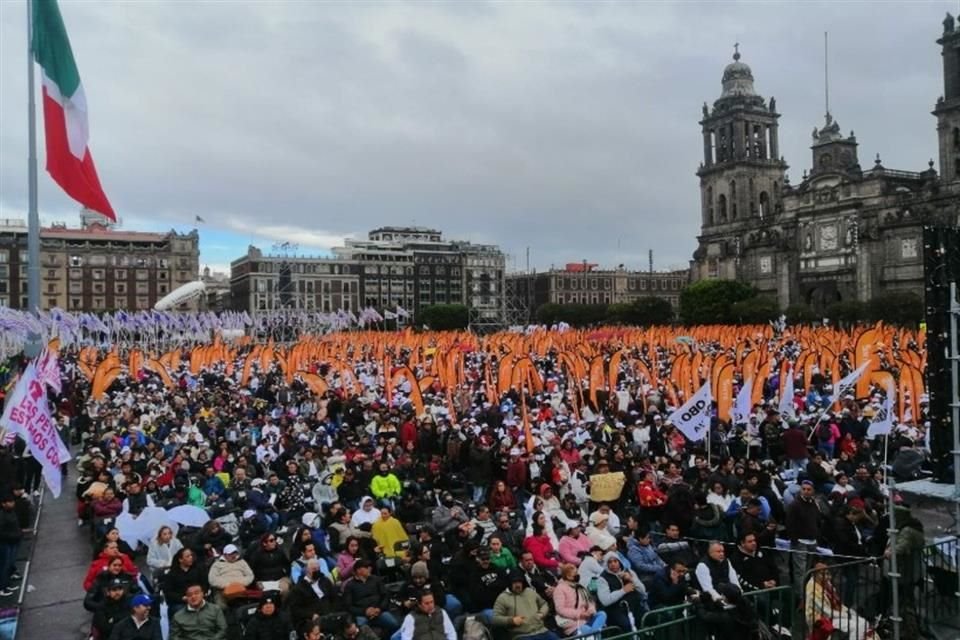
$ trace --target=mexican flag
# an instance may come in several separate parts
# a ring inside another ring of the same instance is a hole
[[[89,135],[86,98],[61,15],[56,0],[31,0],[32,20],[32,49],[35,60],[42,68],[43,104],[46,146],[46,169],[67,194],[88,208],[116,222],[116,216],[100,184],[88,145]]]

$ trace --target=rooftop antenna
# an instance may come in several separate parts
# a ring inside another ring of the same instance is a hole
[[[830,118],[829,97],[829,84],[828,61],[828,32],[824,31],[824,76],[825,98],[825,116],[829,125]]]

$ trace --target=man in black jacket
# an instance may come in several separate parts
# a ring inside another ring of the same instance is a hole
[[[357,618],[358,624],[367,624],[380,628],[387,637],[393,634],[401,625],[388,610],[389,602],[382,577],[371,575],[372,563],[364,558],[354,563],[354,578],[346,583],[344,587],[344,608]]]
[[[779,572],[773,559],[768,553],[759,548],[757,537],[754,533],[742,533],[739,539],[737,548],[731,558],[731,562],[740,580],[740,587],[745,592],[762,590],[778,586],[779,580]]]
[[[804,575],[810,565],[809,558],[816,553],[817,545],[821,532],[821,512],[815,498],[814,483],[809,480],[802,481],[800,494],[789,506],[786,513],[786,532],[791,542],[791,566],[793,573],[792,578],[795,591],[799,594],[803,587],[803,581]]]
[[[161,640],[162,636],[159,619],[149,618],[152,602],[150,597],[143,593],[132,598],[130,602],[130,615],[118,621],[114,626],[108,640]]]
[[[687,580],[688,569],[682,561],[676,561],[654,574],[648,593],[648,602],[651,609],[673,606],[684,604],[689,587]]]
[[[464,606],[469,613],[483,613],[488,623],[492,621],[492,611],[495,600],[506,587],[506,580],[504,572],[491,564],[489,550],[483,548],[478,551],[475,564],[469,569],[469,578],[466,587],[467,602]]]
[[[320,570],[318,559],[310,559],[305,565],[304,572],[299,581],[290,591],[286,602],[292,622],[296,628],[300,628],[307,622],[332,612],[335,608],[337,592],[335,588]]]

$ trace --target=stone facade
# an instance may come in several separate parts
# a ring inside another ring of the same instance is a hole
[[[866,301],[885,291],[908,290],[923,296],[922,228],[924,224],[960,224],[960,32],[949,15],[938,43],[942,48],[945,92],[934,109],[939,140],[940,174],[931,159],[927,170],[917,172],[886,169],[878,156],[869,170],[861,168],[854,131],[845,136],[831,113],[826,113],[824,126],[813,129],[811,168],[795,186],[787,179],[785,159],[777,157],[779,116],[774,98],[767,100],[755,93],[751,69],[739,60],[739,52],[723,72],[723,93],[711,108],[703,107],[704,160],[698,171],[701,189],[701,233],[691,266],[691,279],[721,278],[741,280],[754,286],[764,295],[777,299],[779,306],[806,305],[822,311],[831,303],[843,300]]]

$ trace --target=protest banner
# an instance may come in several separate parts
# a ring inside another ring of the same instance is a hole
[[[592,501],[597,502],[606,502],[618,500],[621,494],[625,481],[625,476],[623,472],[613,472],[609,473],[597,474],[590,476],[590,496]]]

